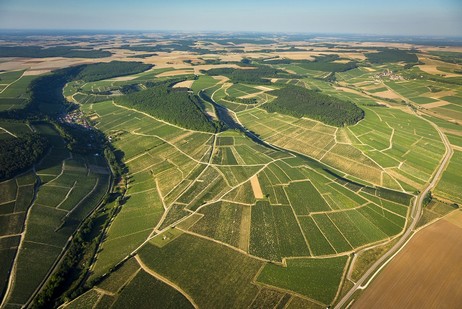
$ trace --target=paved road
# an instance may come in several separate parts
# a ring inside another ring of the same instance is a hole
[[[370,282],[386,264],[388,264],[397,253],[403,248],[414,232],[415,227],[419,220],[421,215],[423,201],[428,192],[435,187],[439,180],[452,155],[453,151],[447,138],[435,124],[422,117],[421,118],[429,122],[438,132],[445,146],[446,150],[445,154],[438,168],[431,181],[427,185],[423,191],[419,194],[415,200],[411,214],[412,223],[411,223],[401,238],[391,249],[372,265],[369,269],[356,283],[353,287],[338,303],[334,308],[342,308],[352,303],[351,297],[357,290],[366,288]]]

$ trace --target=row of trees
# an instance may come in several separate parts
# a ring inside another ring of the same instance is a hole
[[[339,126],[352,125],[364,118],[364,111],[354,104],[323,93],[319,91],[311,90],[302,87],[292,85],[270,92],[278,97],[272,102],[261,106],[270,112],[277,112],[299,117],[308,117],[325,123],[330,125]]]

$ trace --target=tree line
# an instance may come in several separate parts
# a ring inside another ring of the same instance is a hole
[[[30,57],[37,58],[54,57],[77,58],[100,58],[109,57],[113,54],[108,51],[88,49],[78,49],[74,47],[66,46],[60,46],[47,48],[43,48],[39,46],[2,46],[0,49],[0,57]]]

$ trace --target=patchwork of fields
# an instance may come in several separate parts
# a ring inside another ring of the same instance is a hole
[[[2,229],[1,233],[2,249],[8,259],[2,260],[2,291],[6,286],[7,276],[11,269],[11,280],[6,297],[6,304],[26,304],[35,291],[46,277],[49,271],[63,251],[69,239],[79,226],[80,222],[99,204],[109,187],[110,173],[106,166],[104,159],[88,156],[83,156],[69,152],[65,147],[64,142],[57,132],[50,124],[38,123],[30,127],[46,136],[53,146],[42,161],[36,166],[35,170],[5,182],[0,183],[2,200],[0,217]]]
[[[111,157],[105,152],[84,154],[69,150],[72,142],[50,122],[24,121],[0,121],[0,141],[33,131],[47,137],[51,145],[49,152],[28,171],[0,183],[0,287],[6,308],[18,308],[28,304],[50,280],[50,274],[69,253],[68,247],[84,221],[99,205],[109,218],[95,236],[95,252],[86,252],[87,270],[65,300],[64,308],[116,308],[139,307],[183,308],[322,308],[336,304],[367,268],[406,232],[412,224],[419,195],[429,185],[447,152],[446,135],[454,153],[432,194],[435,199],[426,206],[418,226],[429,224],[453,211],[461,203],[462,133],[461,87],[457,75],[459,65],[419,56],[423,64],[406,66],[405,62],[379,63],[368,61],[367,50],[350,46],[345,50],[313,45],[311,51],[305,46],[290,59],[290,52],[270,51],[286,43],[277,42],[266,52],[253,51],[226,55],[227,44],[214,42],[207,48],[220,50],[219,57],[173,50],[182,43],[156,54],[139,57],[143,63],[157,66],[137,74],[92,81],[72,80],[61,89],[63,96],[83,113],[83,119],[110,141]],[[281,109],[271,113],[266,109],[289,84],[321,92],[328,102],[333,97],[354,103],[365,117],[352,125],[334,126]],[[0,72],[0,112],[24,108],[29,99],[28,87],[37,76],[24,74],[24,69]],[[160,104],[178,92],[191,97],[204,123],[216,125],[207,132],[189,124],[190,118],[184,110],[153,113],[148,103]],[[117,98],[138,92],[150,94],[131,105],[124,105]],[[142,45],[117,45],[112,48],[133,52],[145,52]],[[431,70],[446,72],[449,76],[429,75]],[[224,73],[212,76],[207,70]]]

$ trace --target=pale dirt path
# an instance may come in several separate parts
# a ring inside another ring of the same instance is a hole
[[[8,134],[16,138],[18,137],[13,133],[2,127],[0,127],[0,129],[4,131]]]
[[[9,84],[7,84],[7,86],[0,91],[0,95],[2,93],[9,87],[13,84],[20,80],[24,75],[26,71],[19,77],[19,78]]]
[[[160,275],[152,270],[146,265],[144,263],[139,256],[140,255],[135,255],[134,257],[142,269],[149,274],[155,278],[159,280],[168,285],[182,294],[194,307],[195,308],[200,308],[197,304],[188,293],[187,293],[180,287],[176,284],[164,277]]]

